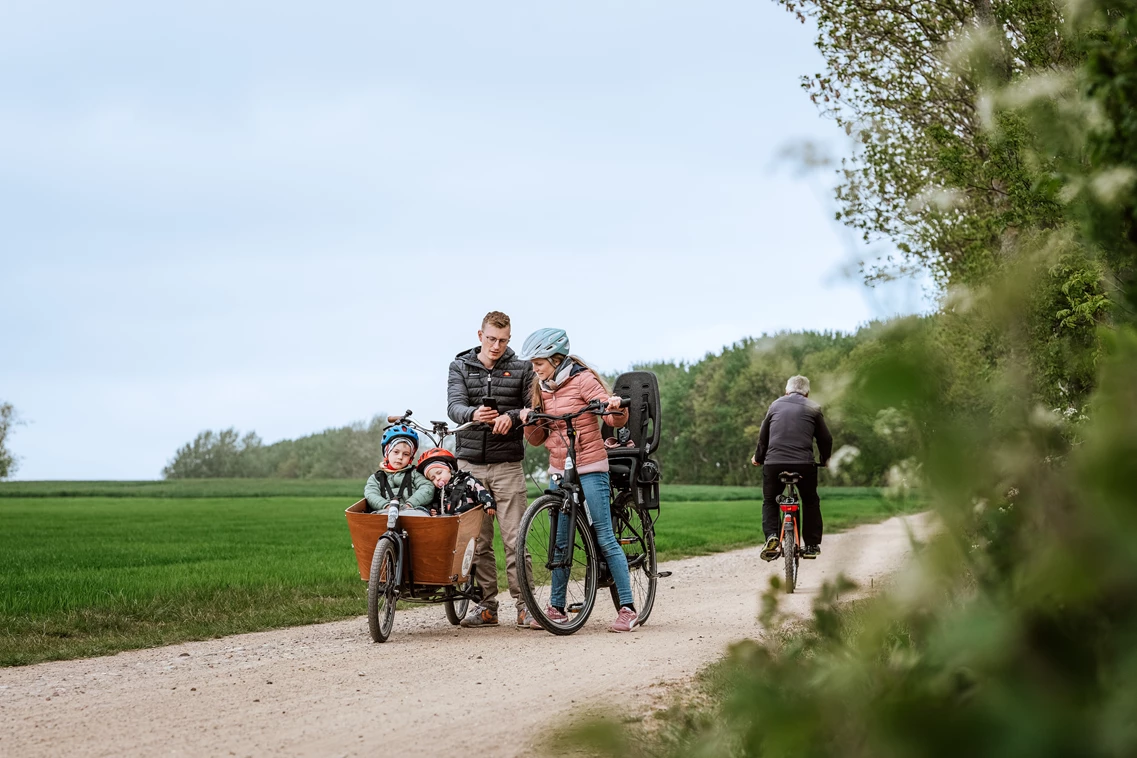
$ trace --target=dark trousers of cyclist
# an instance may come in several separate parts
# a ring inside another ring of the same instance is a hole
[[[802,539],[806,545],[821,545],[823,524],[820,508],[820,499],[817,491],[818,477],[816,464],[788,464],[766,463],[763,467],[763,531],[765,537],[776,536],[781,537],[782,515],[776,497],[782,493],[785,486],[779,479],[779,475],[784,472],[801,474],[802,478],[797,484],[802,500],[801,521],[800,526]]]

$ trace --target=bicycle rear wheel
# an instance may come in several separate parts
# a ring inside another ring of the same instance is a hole
[[[653,607],[657,586],[657,565],[653,526],[647,513],[635,505],[630,494],[617,500],[612,509],[613,531],[627,558],[632,592],[637,614],[637,625],[642,626],[647,620]],[[621,604],[615,584],[609,587],[613,603],[618,611]]]
[[[784,521],[783,529],[782,548],[784,559],[785,588],[787,594],[791,594],[795,591],[798,574],[798,547],[794,527],[794,519],[788,515]]]
[[[584,625],[593,609],[597,592],[597,549],[594,536],[586,520],[578,514],[576,521],[575,537],[570,552],[568,544],[557,545],[551,540],[558,529],[567,537],[567,513],[563,513],[564,501],[561,496],[545,495],[533,502],[523,516],[518,533],[518,556],[517,567],[522,595],[533,618],[544,629],[558,635],[572,634]],[[550,619],[546,612],[553,602],[553,585],[554,575],[563,582],[565,588],[563,602],[568,621],[558,622]]]

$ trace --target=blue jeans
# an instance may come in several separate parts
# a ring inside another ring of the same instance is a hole
[[[626,557],[613,532],[610,508],[610,481],[608,472],[597,472],[579,475],[588,511],[592,519],[594,533],[601,553],[608,566],[616,587],[621,605],[630,605],[634,602],[631,588],[629,571]],[[570,568],[559,568],[552,571],[551,606],[564,608]],[[568,535],[569,519],[561,517],[558,521],[556,548],[556,557],[565,556],[568,550]]]

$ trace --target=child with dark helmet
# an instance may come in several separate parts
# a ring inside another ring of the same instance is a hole
[[[382,435],[383,459],[379,469],[370,476],[365,486],[364,494],[371,512],[385,512],[391,503],[398,503],[402,515],[429,516],[429,506],[436,492],[430,481],[412,466],[419,442],[418,434],[408,426],[400,424],[389,427]]]
[[[456,458],[453,453],[443,448],[437,447],[425,451],[420,458],[416,470],[427,479],[435,487],[435,495],[429,506],[431,515],[456,515],[481,506],[491,515],[495,514],[496,504],[492,494],[481,482],[468,472],[459,470]]]

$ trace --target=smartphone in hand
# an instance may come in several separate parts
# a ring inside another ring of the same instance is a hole
[[[490,397],[486,397],[481,400],[481,406],[497,411],[498,409],[498,401],[494,398]]]

